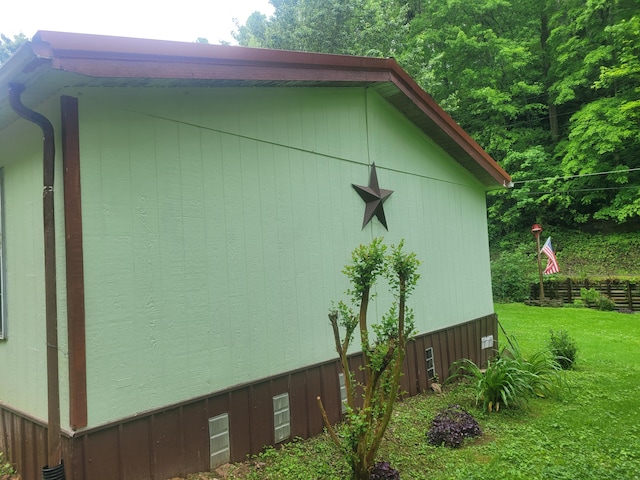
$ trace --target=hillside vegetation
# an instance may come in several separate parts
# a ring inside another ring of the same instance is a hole
[[[593,277],[599,278],[620,277],[640,277],[640,233],[587,233],[575,230],[571,231],[550,232],[547,236],[545,231],[541,236],[541,244],[548,236],[552,236],[552,244],[560,266],[560,275],[574,278]],[[537,268],[535,259],[536,247],[534,236],[526,232],[521,235],[512,235],[501,240],[491,247],[492,261],[498,261],[506,256],[516,254],[531,264],[530,272],[537,278]],[[546,257],[542,255],[543,267],[546,263]]]
[[[587,233],[579,231],[559,231],[550,233],[560,269],[559,273],[549,277],[596,280],[601,279],[622,279],[640,282],[640,233]],[[498,302],[523,301],[529,298],[531,291],[531,285],[539,281],[536,256],[536,245],[533,235],[526,232],[522,234],[514,234],[495,242],[491,247],[491,265],[494,300]],[[540,243],[545,241],[548,235],[544,231]],[[542,255],[542,267],[546,267],[546,257]]]

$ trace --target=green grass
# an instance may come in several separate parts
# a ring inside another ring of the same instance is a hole
[[[640,316],[580,309],[560,309],[529,307],[518,304],[496,306],[500,321],[508,334],[516,337],[524,354],[533,354],[546,346],[552,330],[566,330],[578,346],[575,369],[564,373],[566,386],[560,397],[552,399],[532,399],[525,410],[503,409],[498,413],[485,413],[475,405],[473,390],[463,385],[450,390],[443,396],[423,395],[407,399],[398,404],[379,454],[380,460],[386,460],[399,470],[403,480],[440,479],[640,479]],[[327,436],[322,435],[311,440],[292,442],[280,450],[270,449],[250,462],[233,467],[226,478],[253,480],[312,480],[345,480],[348,470],[340,455]],[[452,403],[459,403],[469,410],[479,422],[484,432],[483,437],[469,441],[460,449],[455,450],[427,445],[426,438],[429,423],[438,410]]]

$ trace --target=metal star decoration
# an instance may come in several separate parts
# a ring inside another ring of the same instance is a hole
[[[383,207],[384,203],[394,191],[382,189],[380,190],[376,170],[375,163],[373,163],[371,169],[369,184],[368,186],[363,186],[352,184],[352,186],[364,201],[366,205],[362,228],[366,226],[374,216],[377,217],[381,224],[388,230]]]

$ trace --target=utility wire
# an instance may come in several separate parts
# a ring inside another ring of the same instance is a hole
[[[553,191],[539,192],[523,192],[519,191],[519,194],[534,196],[539,196],[549,194],[570,194],[576,192],[590,192],[594,191],[615,190],[631,189],[640,188],[640,185],[630,185],[632,186],[608,187],[593,188],[583,189],[576,189],[564,191],[557,190]],[[512,191],[506,191],[511,193]]]
[[[560,177],[561,176],[547,177],[543,178],[526,180],[518,181],[512,181],[513,185],[535,182],[538,182],[552,180],[563,180],[565,181],[570,179],[584,177],[602,175],[610,174],[615,173],[628,173],[638,171],[640,171],[640,168],[629,168],[625,170],[615,170],[582,174],[571,175]]]

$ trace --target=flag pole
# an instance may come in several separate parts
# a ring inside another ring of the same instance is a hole
[[[536,240],[537,251],[537,258],[539,278],[540,292],[540,301],[543,301],[545,298],[544,291],[542,270],[541,257],[540,250],[541,252],[540,241],[540,234],[542,231],[542,227],[538,224],[534,224],[531,229],[531,231],[534,235]]]

